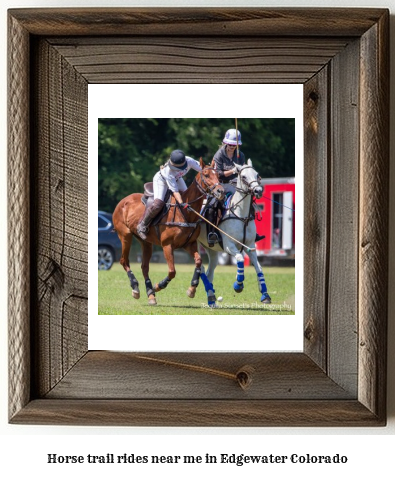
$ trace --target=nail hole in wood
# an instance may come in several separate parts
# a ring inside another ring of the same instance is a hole
[[[317,102],[319,98],[318,94],[314,91],[311,91],[309,95],[309,99],[315,103]]]

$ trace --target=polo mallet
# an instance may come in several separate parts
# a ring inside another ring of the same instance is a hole
[[[237,118],[235,118],[236,135],[237,151],[237,158],[239,158],[239,152],[238,135],[238,131]]]
[[[244,244],[234,238],[222,230],[204,217],[196,211],[190,206],[187,206],[187,209],[191,211],[206,222],[225,235],[233,241],[239,244],[246,249],[247,252],[254,251],[257,249],[255,248],[250,248]]]

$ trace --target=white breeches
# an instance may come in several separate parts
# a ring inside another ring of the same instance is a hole
[[[159,172],[154,176],[153,181],[153,185],[154,199],[161,199],[163,202],[168,189],[168,187],[166,181],[162,178]],[[178,190],[180,193],[186,190],[188,188],[187,187],[183,178],[179,178],[177,181]]]

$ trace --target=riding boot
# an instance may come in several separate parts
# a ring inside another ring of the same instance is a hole
[[[149,231],[149,227],[152,221],[164,206],[164,202],[160,199],[155,199],[150,207],[146,207],[144,214],[137,227],[137,232],[142,239],[145,240],[147,239],[147,235]]]
[[[212,247],[219,242],[219,238],[217,233],[215,229],[211,224],[207,223],[206,222],[207,234],[207,242],[210,248],[211,247]],[[207,209],[206,214],[206,219],[212,223],[212,224],[216,225],[217,217],[217,208],[212,206]]]

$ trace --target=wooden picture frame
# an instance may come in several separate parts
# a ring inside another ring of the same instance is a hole
[[[15,9],[9,13],[9,421],[18,424],[172,426],[383,426],[386,422],[386,360],[389,133],[389,11],[384,9],[151,9]],[[87,350],[87,87],[89,83],[124,83],[304,83],[305,139],[304,353],[157,353],[143,354]]]

